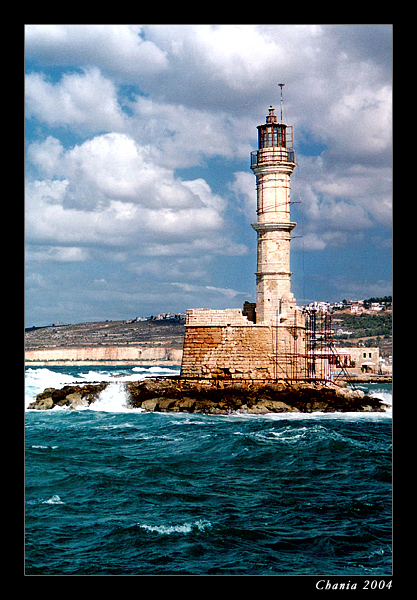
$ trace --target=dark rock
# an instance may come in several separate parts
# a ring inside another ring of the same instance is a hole
[[[45,410],[53,408],[54,404],[53,400],[51,396],[49,396],[39,399],[38,405],[35,407],[39,410]],[[29,408],[35,408],[34,406],[30,405]]]
[[[107,387],[108,382],[100,382],[102,383],[87,384],[83,386],[77,385],[67,385],[62,388],[57,389],[53,388],[47,388],[41,393],[37,395],[35,401],[28,406],[28,409],[33,409],[42,410],[51,409],[57,406],[70,406],[83,404],[89,404],[97,399],[99,393]]]
[[[129,394],[131,407],[140,407],[148,411],[175,412],[195,412],[211,414],[226,414],[237,411],[259,414],[265,414],[273,412],[293,412],[384,411],[385,407],[381,400],[367,396],[362,392],[331,384],[323,385],[311,383],[300,383],[290,386],[283,383],[270,384],[216,381],[196,382],[176,377],[169,378],[161,377],[135,382],[131,381],[124,383]],[[50,409],[57,405],[74,407],[89,404],[96,400],[100,392],[108,386],[107,381],[93,384],[66,386],[60,389],[47,388],[43,393],[39,394],[29,408]]]
[[[158,410],[159,406],[159,402],[157,397],[153,399],[148,399],[143,401],[141,405],[141,409],[142,408],[149,411],[154,411]]]
[[[178,401],[177,405],[180,412],[194,412],[196,404],[196,400],[188,397],[184,397],[182,400]]]

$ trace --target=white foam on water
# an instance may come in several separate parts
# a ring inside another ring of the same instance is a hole
[[[130,405],[130,399],[129,394],[123,382],[115,381],[117,382],[111,382],[104,390],[99,393],[97,400],[89,405],[86,409],[94,411],[118,413],[121,412],[144,412],[144,409],[139,408],[135,409]]]
[[[318,419],[329,419],[327,420],[338,419],[352,420],[359,419],[368,419],[372,420],[392,418],[392,410],[388,408],[383,412],[366,411],[362,412],[358,411],[352,412],[323,412],[301,413],[272,413],[268,415],[261,415],[274,420],[287,419],[294,420],[305,419],[309,419],[313,420]]]
[[[33,401],[36,395],[42,392],[47,388],[58,388],[75,383],[77,379],[71,375],[53,371],[46,368],[30,368],[26,370],[25,377],[25,407],[27,408],[29,404]]]
[[[259,419],[282,420],[289,420],[293,421],[302,420],[319,420],[326,419],[330,420],[335,419],[343,419],[347,420],[362,419],[392,419],[392,408],[388,407],[384,412],[375,412],[371,411],[357,412],[319,412],[319,411],[310,413],[300,412],[264,413],[266,414],[250,414],[237,411],[228,415],[223,415],[226,418],[230,417],[235,418],[239,418],[259,420]],[[221,417],[222,415],[215,415]]]
[[[91,370],[85,373],[81,369],[73,374],[64,373],[59,371],[54,371],[44,367],[26,369],[25,378],[25,409],[33,402],[37,394],[41,393],[47,388],[54,388],[59,389],[66,385],[84,385],[93,382],[99,382],[103,381],[112,383],[117,383],[129,381],[137,381],[158,375],[170,375],[175,376],[180,374],[180,367],[156,367],[135,367],[127,369],[123,367],[119,368],[122,372],[128,370],[132,373],[119,373],[107,370],[103,366],[103,370],[97,371]],[[126,391],[121,389],[112,388],[104,398],[102,405],[104,410],[112,404],[122,410],[126,410],[123,396]],[[65,410],[66,407],[57,407],[52,410]],[[113,401],[109,396],[114,395]]]
[[[275,420],[302,420],[307,419],[311,420],[322,419],[343,419],[347,420],[364,419],[373,420],[388,419],[392,419],[392,392],[386,389],[382,389],[375,388],[366,393],[370,396],[379,399],[386,405],[383,412],[370,411],[340,412],[321,412],[319,411],[310,413],[296,412],[271,413],[267,414],[253,415],[237,411],[229,416],[247,418],[265,418]]]
[[[157,374],[179,374],[180,372],[180,367],[174,368],[165,367],[161,367],[155,366],[156,367],[151,367],[150,366],[149,371],[152,375]]]
[[[56,504],[54,505],[61,504],[65,504],[58,495],[54,495],[50,498],[42,502],[44,504]]]
[[[127,381],[138,381],[158,375],[179,375],[181,367],[164,367],[160,366],[148,367],[138,367],[130,367],[132,374],[116,373],[104,369],[99,371],[91,370],[84,374],[81,369],[74,375],[53,371],[47,368],[27,368],[26,373],[25,396],[25,408],[34,400],[36,395],[43,392],[45,388],[60,388],[64,386],[73,384],[84,385],[90,382],[106,381],[111,384],[99,394],[99,398],[88,407],[78,407],[77,410],[91,410],[107,412],[145,412],[140,408],[131,408],[129,401],[129,395],[123,383]],[[230,417],[251,418],[265,418],[277,420],[288,419],[292,420],[307,419],[371,419],[392,418],[392,392],[385,389],[377,389],[369,390],[369,395],[380,399],[388,406],[384,412],[342,412],[326,413],[322,412],[304,413],[291,412],[281,413],[272,413],[264,415],[251,415],[237,411],[228,415],[218,415],[226,418]],[[56,406],[52,411],[68,410],[68,408]]]
[[[51,450],[56,449],[59,447],[55,445],[55,446],[36,445],[32,445],[31,448],[34,449],[40,449]]]
[[[381,399],[384,403],[390,405],[392,408],[392,392],[390,392],[383,390],[374,390],[370,391],[369,396]]]
[[[210,522],[206,520],[201,519],[191,523],[185,523],[181,525],[164,525],[154,526],[143,524],[138,524],[139,527],[145,530],[153,533],[157,533],[163,535],[170,535],[174,533],[188,534],[189,533],[196,529],[200,531],[203,531],[208,528],[211,528],[212,526]]]

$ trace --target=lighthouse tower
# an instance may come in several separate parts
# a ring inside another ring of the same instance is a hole
[[[294,319],[295,299],[291,291],[290,250],[291,231],[297,224],[290,221],[290,177],[296,165],[292,145],[292,128],[282,122],[282,96],[281,98],[281,123],[270,105],[266,123],[258,126],[258,150],[251,153],[251,168],[256,176],[257,192],[257,209],[258,221],[251,225],[257,233],[257,252],[258,256],[256,278],[256,323],[275,324]]]
[[[257,207],[258,221],[251,225],[257,233],[258,253],[256,277],[256,303],[245,302],[244,310],[236,309],[214,310],[207,308],[188,309],[181,372],[181,377],[203,380],[237,379],[246,381],[297,380],[306,378],[306,330],[304,314],[296,306],[296,302],[291,290],[290,251],[291,230],[297,225],[290,220],[290,177],[296,165],[292,145],[292,128],[282,122],[282,83],[281,88],[281,122],[271,105],[265,124],[258,126],[258,150],[251,153],[251,167],[256,176],[257,188]]]

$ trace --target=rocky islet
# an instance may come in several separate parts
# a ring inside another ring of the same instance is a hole
[[[174,377],[160,377],[136,381],[128,381],[123,383],[128,393],[130,407],[153,412],[190,412],[210,414],[229,414],[235,412],[254,414],[262,414],[286,412],[384,412],[387,406],[379,399],[366,395],[360,390],[355,390],[328,382],[324,383],[296,383],[290,384],[277,382],[269,383],[248,382],[240,383],[215,380],[211,382],[192,381]],[[72,409],[87,407],[96,401],[111,382],[97,382],[85,384],[66,385],[61,388],[47,388],[29,405],[28,409],[48,410],[58,406]]]

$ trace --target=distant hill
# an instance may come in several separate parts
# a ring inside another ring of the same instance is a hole
[[[335,332],[334,340],[337,346],[360,346],[358,345],[379,347],[381,356],[388,356],[392,354],[392,310],[390,308],[377,313],[367,310],[360,314],[354,314],[348,309],[333,312],[332,317],[332,327]],[[349,334],[342,333],[337,336],[337,330],[349,331]]]
[[[124,321],[126,320],[72,324],[30,329],[25,332],[25,344],[26,350],[34,350],[56,348],[70,348],[88,346],[113,346],[140,345],[149,344],[168,345],[172,347],[182,347],[185,331],[185,323],[168,320]]]
[[[25,348],[27,352],[79,348],[103,347],[141,349],[162,348],[169,350],[181,350],[183,345],[185,330],[185,319],[161,319],[157,318],[143,321],[130,320],[81,323],[69,325],[59,325],[28,329],[25,333]],[[392,310],[388,309],[377,313],[367,310],[360,314],[352,314],[349,309],[334,311],[332,315],[332,327],[335,333],[334,338],[337,346],[379,346],[382,357],[392,354]],[[350,331],[349,335],[341,332],[338,336],[337,331]]]

